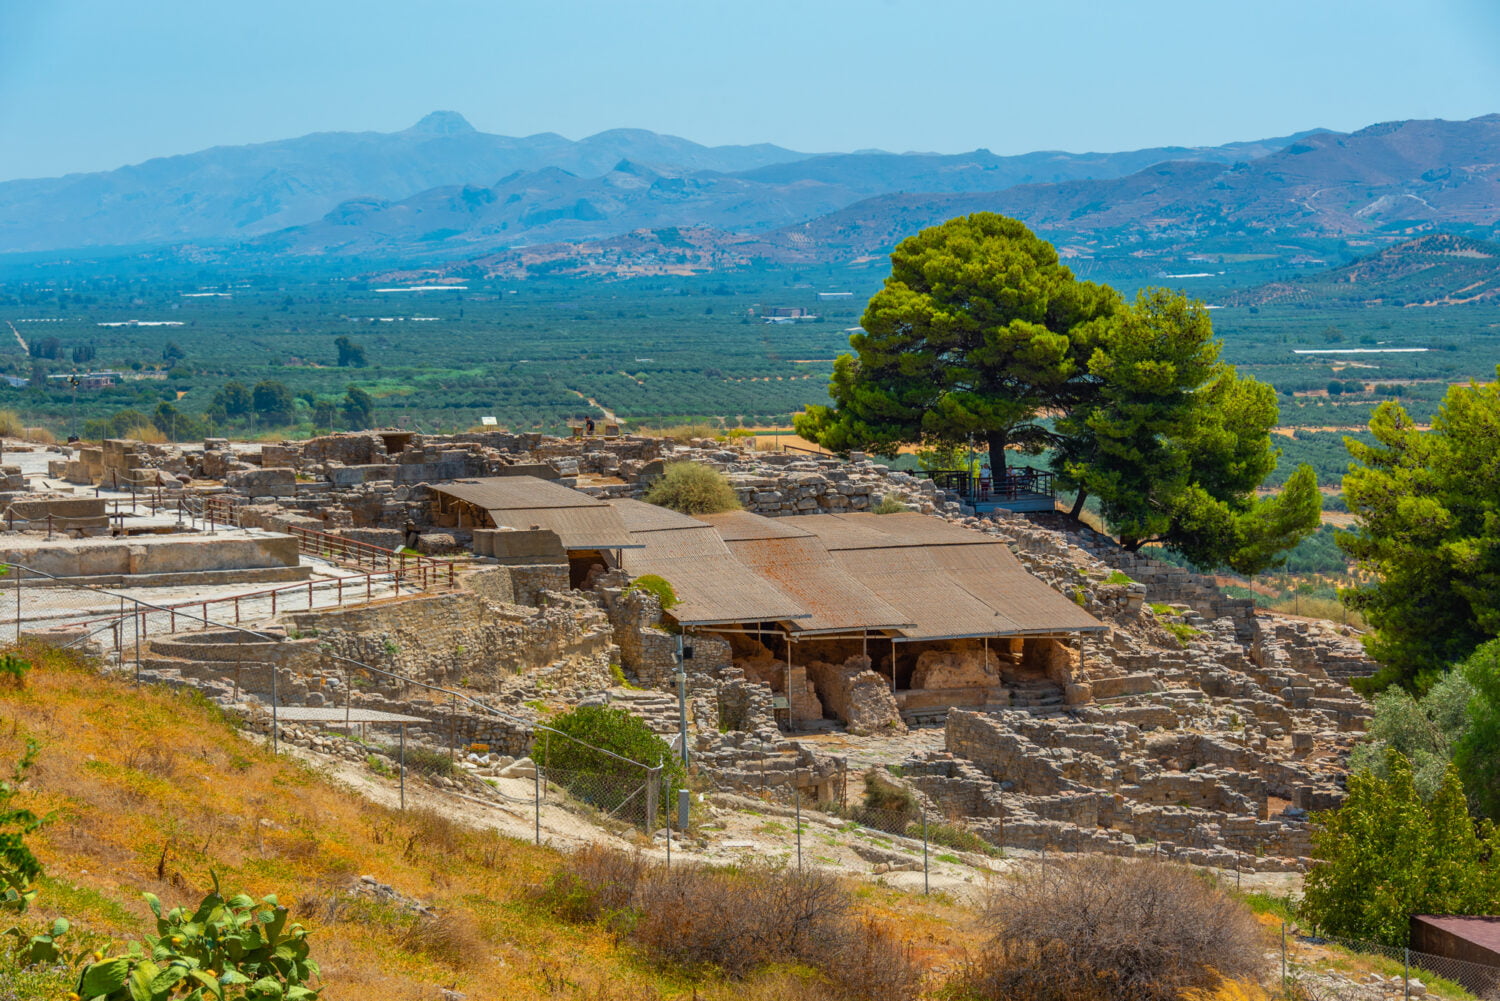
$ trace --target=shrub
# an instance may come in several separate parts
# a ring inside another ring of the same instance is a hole
[[[33,884],[43,875],[43,867],[26,842],[26,837],[40,828],[45,821],[31,811],[13,807],[11,803],[35,760],[40,746],[34,741],[28,741],[24,753],[15,766],[9,780],[0,780],[0,909],[23,913],[37,894]]]
[[[852,896],[834,876],[818,871],[795,872],[758,865],[730,869],[680,865],[672,869],[619,850],[595,847],[569,857],[540,897],[558,915],[573,921],[603,921],[655,963],[693,973],[713,971],[738,980],[775,964],[805,966],[818,972],[826,996],[851,1001],[904,1001],[916,997],[920,976],[907,952],[882,925],[855,915]]]
[[[647,502],[686,514],[709,514],[738,509],[740,505],[736,493],[723,474],[714,468],[698,463],[684,461],[667,464],[663,476],[651,485],[645,496]]]
[[[636,590],[647,592],[656,597],[662,610],[666,611],[678,604],[680,600],[670,582],[660,576],[652,574],[647,574],[636,578],[624,589],[625,593]]]
[[[457,767],[449,752],[408,743],[405,750],[405,768],[421,775],[451,777],[458,771]],[[399,761],[401,757],[401,749],[395,745],[382,745],[378,749],[394,761]]]
[[[995,888],[985,914],[996,930],[990,948],[959,973],[959,986],[975,999],[1025,998],[1037,1001],[1174,1001],[1190,989],[1215,989],[1222,979],[1256,979],[1265,965],[1263,934],[1249,910],[1185,868],[1096,856],[1079,856],[1037,866]]]
[[[853,812],[853,819],[866,826],[898,835],[905,835],[913,823],[919,823],[921,809],[914,796],[909,790],[890,781],[878,769],[871,769],[864,774],[864,791],[861,804]],[[916,836],[920,837],[920,829]]]
[[[643,797],[635,795],[647,777],[645,769],[637,765],[661,766],[661,785],[658,809],[662,816],[674,807],[677,790],[685,785],[685,772],[678,756],[643,720],[628,711],[602,706],[582,706],[549,719],[548,724],[554,733],[544,731],[537,736],[532,749],[532,759],[545,770],[544,778],[565,786],[577,799],[611,813],[628,802],[637,804],[631,808],[640,812]],[[654,823],[656,819],[640,816],[636,819]]]
[[[48,445],[56,443],[57,439],[55,434],[50,430],[44,427],[29,427],[24,430],[24,436],[27,441],[38,444]]]
[[[25,686],[25,678],[31,667],[31,663],[12,652],[6,652],[0,655],[0,687],[6,687],[19,690]]]
[[[893,494],[885,494],[877,504],[871,508],[871,512],[878,515],[901,513],[911,510]]]
[[[1384,777],[1361,771],[1347,777],[1348,795],[1340,809],[1313,815],[1312,855],[1316,862],[1306,877],[1301,916],[1321,932],[1345,938],[1372,939],[1387,945],[1406,945],[1410,932],[1410,915],[1419,913],[1488,914],[1500,892],[1500,868],[1492,862],[1500,848],[1500,838],[1489,824],[1474,824],[1456,768],[1450,765],[1437,792],[1427,802],[1420,796],[1409,760],[1393,748],[1388,751]]]
[[[216,877],[213,888],[194,912],[180,906],[163,915],[159,899],[149,893],[143,895],[157,920],[157,936],[148,936],[144,945],[132,941],[125,953],[89,964],[83,970],[73,992],[85,1001],[164,1001],[172,997],[223,997],[225,986],[238,987],[252,998],[284,998],[288,1001],[316,1001],[319,992],[305,986],[308,979],[319,975],[318,965],[310,959],[306,932],[300,924],[287,925],[287,910],[271,895],[258,902],[243,894],[227,899],[221,896]]]
[[[0,434],[5,437],[18,438],[22,437],[25,432],[24,422],[14,410],[0,410]]]

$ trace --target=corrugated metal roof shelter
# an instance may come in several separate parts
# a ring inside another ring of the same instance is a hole
[[[616,510],[603,500],[554,482],[529,476],[510,476],[452,481],[433,485],[431,489],[441,497],[457,500],[487,513],[495,528],[526,530],[535,527],[555,532],[566,550],[619,550],[639,547],[643,544],[633,539]]]
[[[795,632],[831,634],[894,629],[913,626],[913,620],[842,569],[815,535],[788,523],[789,519],[773,519],[744,512],[734,512],[704,516],[700,519],[717,530],[735,557],[808,611],[809,617],[791,624]]]
[[[818,537],[840,567],[916,624],[900,631],[908,640],[933,640],[1006,635],[1052,635],[1106,630],[1103,623],[1027,572],[1003,542],[922,514],[855,514],[803,516],[783,519],[788,530],[806,531]]]
[[[680,601],[669,613],[682,625],[722,625],[746,622],[803,620],[811,615],[797,601],[778,590],[737,559],[712,525],[663,508],[633,500],[616,500],[609,503],[643,548],[621,552],[622,568],[632,576],[655,574],[670,582]]]

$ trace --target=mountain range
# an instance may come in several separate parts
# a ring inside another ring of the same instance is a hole
[[[265,258],[359,258],[415,267],[520,274],[536,271],[630,274],[734,267],[756,262],[836,262],[869,259],[920,228],[966,212],[994,211],[1019,217],[1074,257],[1194,255],[1206,250],[1290,257],[1313,245],[1347,258],[1440,229],[1479,239],[1500,237],[1500,114],[1463,121],[1415,120],[1378,124],[1347,134],[1323,130],[1215,147],[1149,149],[1115,153],[941,154],[844,153],[809,155],[770,145],[712,147],[640,130],[613,130],[575,142],[548,133],[521,139],[480,133],[455,112],[437,112],[397,133],[322,133],[277,143],[217,148],[97,174],[0,184],[0,252],[103,247],[190,247],[195,254]]]
[[[425,252],[451,238],[450,250],[608,236],[648,225],[702,225],[750,232],[806,220],[870,196],[895,191],[951,192],[997,190],[1023,183],[1118,177],[1164,160],[1182,157],[1227,162],[1268,153],[1297,136],[1203,148],[1162,148],[1103,154],[1035,153],[1003,158],[983,150],[954,156],[870,152],[816,156],[767,144],[711,147],[643,130],[615,129],[574,142],[551,133],[515,138],[478,132],[457,112],[439,111],[398,133],[319,133],[278,142],[222,147],[152,160],[111,171],[0,183],[0,252],[69,250],[86,247],[235,244],[294,227],[307,228],[270,239],[265,248],[315,254],[344,251]]]

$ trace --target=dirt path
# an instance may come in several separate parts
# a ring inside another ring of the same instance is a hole
[[[593,398],[587,397],[580,391],[570,388],[568,391],[579,398],[585,400],[590,406],[599,410],[604,417],[606,421],[617,424],[621,422],[613,411],[605,407]]]
[[[29,346],[12,322],[6,321],[19,344],[24,354],[29,354]]]

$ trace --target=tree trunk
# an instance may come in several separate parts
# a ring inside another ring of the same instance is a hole
[[[1008,432],[1003,430],[986,432],[992,475],[996,484],[1003,482],[1006,468],[1006,447],[1009,441]]]
[[[1084,508],[1088,495],[1085,489],[1080,488],[1078,492],[1073,506],[1069,513],[1069,517],[1074,521],[1078,521]]]

